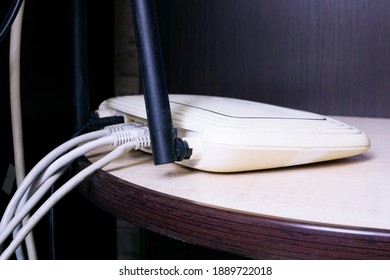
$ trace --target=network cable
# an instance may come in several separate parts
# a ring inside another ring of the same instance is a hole
[[[112,143],[113,139],[111,138],[104,138],[115,132],[128,128],[133,129],[133,126],[125,125],[121,126],[115,125],[113,126],[109,126],[102,130],[85,134],[72,139],[59,146],[42,159],[29,173],[19,188],[15,193],[8,205],[3,215],[0,225],[0,232],[2,231],[14,214],[22,198],[25,194],[36,181],[47,169],[54,171],[64,165],[60,162],[66,163],[66,161],[70,161],[83,154],[101,145]],[[72,153],[67,152],[74,147]],[[58,167],[49,167],[54,164]],[[80,146],[79,145],[84,143],[89,144]],[[49,176],[45,175],[44,181]],[[32,194],[34,190],[29,193]]]
[[[97,170],[102,168],[112,161],[133,149],[138,149],[141,147],[146,147],[150,146],[150,137],[141,137],[129,142],[122,144],[106,155],[86,168],[82,170],[69,180],[63,185],[40,206],[21,229],[0,257],[2,260],[10,258],[15,250],[34,227],[53,206],[72,190],[88,176]],[[5,232],[1,232],[2,239],[4,238]]]
[[[8,206],[1,222],[0,235],[0,244],[3,244],[13,230],[19,225],[21,221],[44,196],[47,191],[61,175],[69,164],[76,158],[100,146],[109,144],[117,146],[126,142],[130,141],[132,149],[144,148],[150,146],[149,133],[147,127],[136,124],[126,124],[107,127],[103,130],[98,132],[80,136],[65,143],[43,158],[26,177],[27,180],[22,183],[24,190],[15,193]],[[14,240],[20,240],[18,246],[32,229],[27,232],[24,225],[14,233]],[[84,144],[59,157],[58,152],[65,148],[69,150],[70,146],[74,146],[76,142],[80,142],[80,138],[84,140]],[[73,188],[68,185],[72,185],[74,181],[79,182],[80,179],[71,179],[66,185],[69,190]],[[33,228],[39,219],[33,218]],[[37,217],[35,213],[26,223],[32,224],[30,221],[33,216]],[[86,138],[92,138],[93,140],[85,142]],[[10,245],[15,244],[19,241],[12,241]],[[48,200],[59,191],[58,189]],[[44,210],[45,214],[51,207]],[[25,233],[27,235],[20,239],[24,233]],[[77,175],[74,178],[84,177]]]
[[[24,178],[25,174],[24,149],[23,144],[23,135],[20,90],[21,87],[20,82],[20,61],[22,26],[24,10],[24,1],[20,6],[19,11],[15,12],[16,18],[12,25],[11,30],[9,49],[9,71],[10,93],[11,117],[11,126],[12,126],[14,158],[15,169],[17,186],[19,186]],[[26,239],[27,252],[30,259],[36,259],[36,253],[34,241],[32,235],[29,235]],[[20,246],[16,253],[18,259],[25,259],[22,248]],[[14,6],[17,10],[18,3]]]
[[[11,199],[4,213],[0,223],[0,233],[4,228],[6,224],[7,224],[14,214],[20,202],[25,194],[31,186],[44,171],[57,159],[65,154],[70,150],[84,143],[89,143],[94,140],[100,139],[111,134],[111,133],[122,130],[127,128],[131,129],[135,126],[125,125],[118,125],[108,126],[101,130],[91,132],[84,134],[71,139],[57,147],[48,154],[36,164],[27,175],[20,185]]]
[[[71,149],[85,142],[89,141],[108,135],[109,132],[103,130],[99,130],[101,131],[91,132],[69,140],[56,148],[47,155],[37,163],[34,167],[27,175],[11,199],[4,213],[0,223],[0,233],[4,228],[6,224],[7,224],[14,214],[16,210],[18,205],[25,193],[38,176],[56,159]]]
[[[29,193],[26,193],[26,199],[35,201],[35,204],[40,200],[49,189],[50,185],[44,188],[42,184],[50,178],[59,170],[81,156],[86,154],[91,151],[95,149],[106,145],[110,145],[117,146],[119,142],[117,141],[128,141],[125,139],[131,139],[144,136],[148,133],[146,127],[129,126],[128,124],[121,126],[115,126],[111,129],[120,129],[122,130],[113,132],[109,135],[89,142],[76,148],[64,155],[59,158],[55,161],[43,171],[39,177],[30,188]],[[36,196],[35,191],[39,190],[40,194]],[[18,208],[22,207],[24,203],[23,202],[19,204]]]

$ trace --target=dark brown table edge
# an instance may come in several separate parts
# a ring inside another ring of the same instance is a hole
[[[136,185],[114,176],[107,172],[99,170],[81,183],[78,189],[87,199],[104,210],[121,219],[153,232],[192,244],[236,254],[255,259],[368,259],[390,259],[390,230],[363,228],[305,222],[232,211],[200,204],[184,199],[165,194]],[[77,161],[76,172],[91,164],[85,157]]]

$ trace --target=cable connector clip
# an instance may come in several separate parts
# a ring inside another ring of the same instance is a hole
[[[183,140],[180,138],[175,138],[174,142],[175,146],[176,157],[176,161],[182,161],[186,159],[190,159],[190,158],[192,154],[192,150],[189,146],[187,142],[188,141]]]

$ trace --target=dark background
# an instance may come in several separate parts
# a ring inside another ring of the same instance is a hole
[[[179,92],[209,95],[230,96],[312,111],[324,114],[378,117],[390,117],[390,25],[390,2],[385,0],[246,0],[242,1],[228,0],[165,0],[156,2],[158,5],[164,53],[166,61],[168,81],[172,92]]]
[[[41,1],[26,2],[23,21],[21,60],[21,92],[26,171],[30,169],[50,151],[71,138],[76,128],[73,88],[72,39],[72,10],[71,1],[57,1],[39,0]],[[115,219],[92,205],[75,192],[61,201],[55,209],[56,256],[60,259],[71,259],[76,258],[85,259],[116,258],[115,237]],[[88,31],[89,90],[91,108],[95,108],[103,100],[114,95],[113,57],[114,53],[113,36],[113,1],[93,0],[86,1],[88,9],[87,21]],[[8,54],[9,35],[0,44],[0,70],[1,142],[0,155],[1,161],[0,178],[5,179],[9,164],[13,162],[12,137],[9,103]],[[49,230],[48,219],[44,218],[34,231],[38,249],[38,258],[43,259],[49,258]],[[2,213],[9,199],[5,192],[0,191],[0,213]],[[0,11],[5,12],[9,7],[10,1],[1,1]],[[98,243],[90,241],[95,232]],[[112,243],[103,241],[112,239]]]

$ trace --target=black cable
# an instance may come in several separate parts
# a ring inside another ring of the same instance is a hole
[[[82,134],[89,132],[98,130],[110,125],[124,123],[124,117],[120,116],[114,116],[99,118],[95,113],[91,114],[90,120],[79,129],[76,131],[72,137],[73,138]]]
[[[78,129],[88,121],[88,113],[90,112],[89,87],[88,39],[87,20],[87,0],[71,0],[72,12],[72,39],[73,83],[73,97],[75,124],[76,129]]]
[[[4,19],[1,23],[0,28],[0,40],[1,42],[10,29],[18,13],[23,0],[14,0]]]

